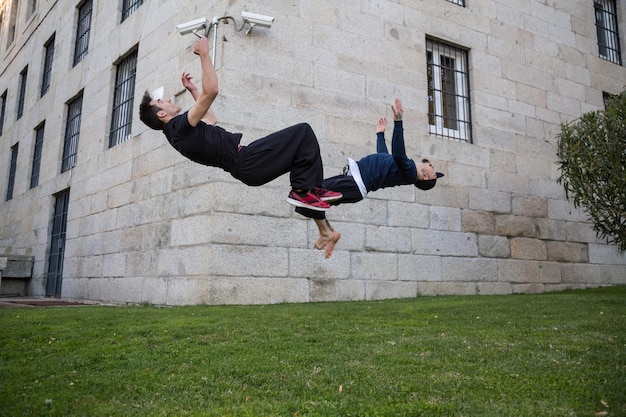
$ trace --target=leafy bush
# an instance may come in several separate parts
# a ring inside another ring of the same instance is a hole
[[[605,110],[586,113],[580,119],[562,126],[558,138],[558,162],[561,172],[558,182],[564,186],[567,198],[577,207],[583,207],[592,219],[593,228],[598,237],[618,246],[618,250],[622,253],[626,250],[626,90],[619,95],[608,99]]]

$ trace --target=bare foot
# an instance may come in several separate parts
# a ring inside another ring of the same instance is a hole
[[[315,248],[319,250],[325,249],[325,258],[327,259],[331,257],[333,251],[336,244],[341,238],[341,234],[333,230],[331,236],[327,237],[321,237],[317,240],[315,244]]]

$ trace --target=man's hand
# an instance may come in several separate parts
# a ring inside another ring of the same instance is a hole
[[[192,81],[192,77],[189,73],[183,72],[181,78],[181,80],[183,87],[189,91],[194,99],[195,100],[197,100],[199,96],[199,91],[197,87]]]
[[[183,72],[181,77],[181,81],[184,88],[191,92],[192,91],[197,90],[197,88],[193,82],[192,81],[192,77],[189,73]]]
[[[386,126],[386,119],[387,118],[384,117],[380,118],[376,126],[376,133],[384,133]]]
[[[405,110],[403,110],[401,101],[397,98],[395,100],[395,106],[393,105],[391,106],[394,114],[394,121],[398,121],[402,120],[403,112]]]
[[[193,50],[194,54],[201,55],[205,54],[208,55],[209,53],[209,43],[207,38],[206,37],[202,37],[196,41],[193,46]]]

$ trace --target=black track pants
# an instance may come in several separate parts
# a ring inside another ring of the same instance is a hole
[[[314,132],[308,123],[301,123],[271,134],[255,141],[241,149],[239,153],[239,170],[233,176],[249,186],[259,186],[267,183],[290,171],[290,180],[292,189],[303,190],[310,190],[322,185],[323,177],[323,168],[319,145]]]

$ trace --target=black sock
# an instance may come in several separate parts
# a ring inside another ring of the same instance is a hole
[[[307,196],[308,190],[300,190],[292,189],[292,191],[301,197]]]

